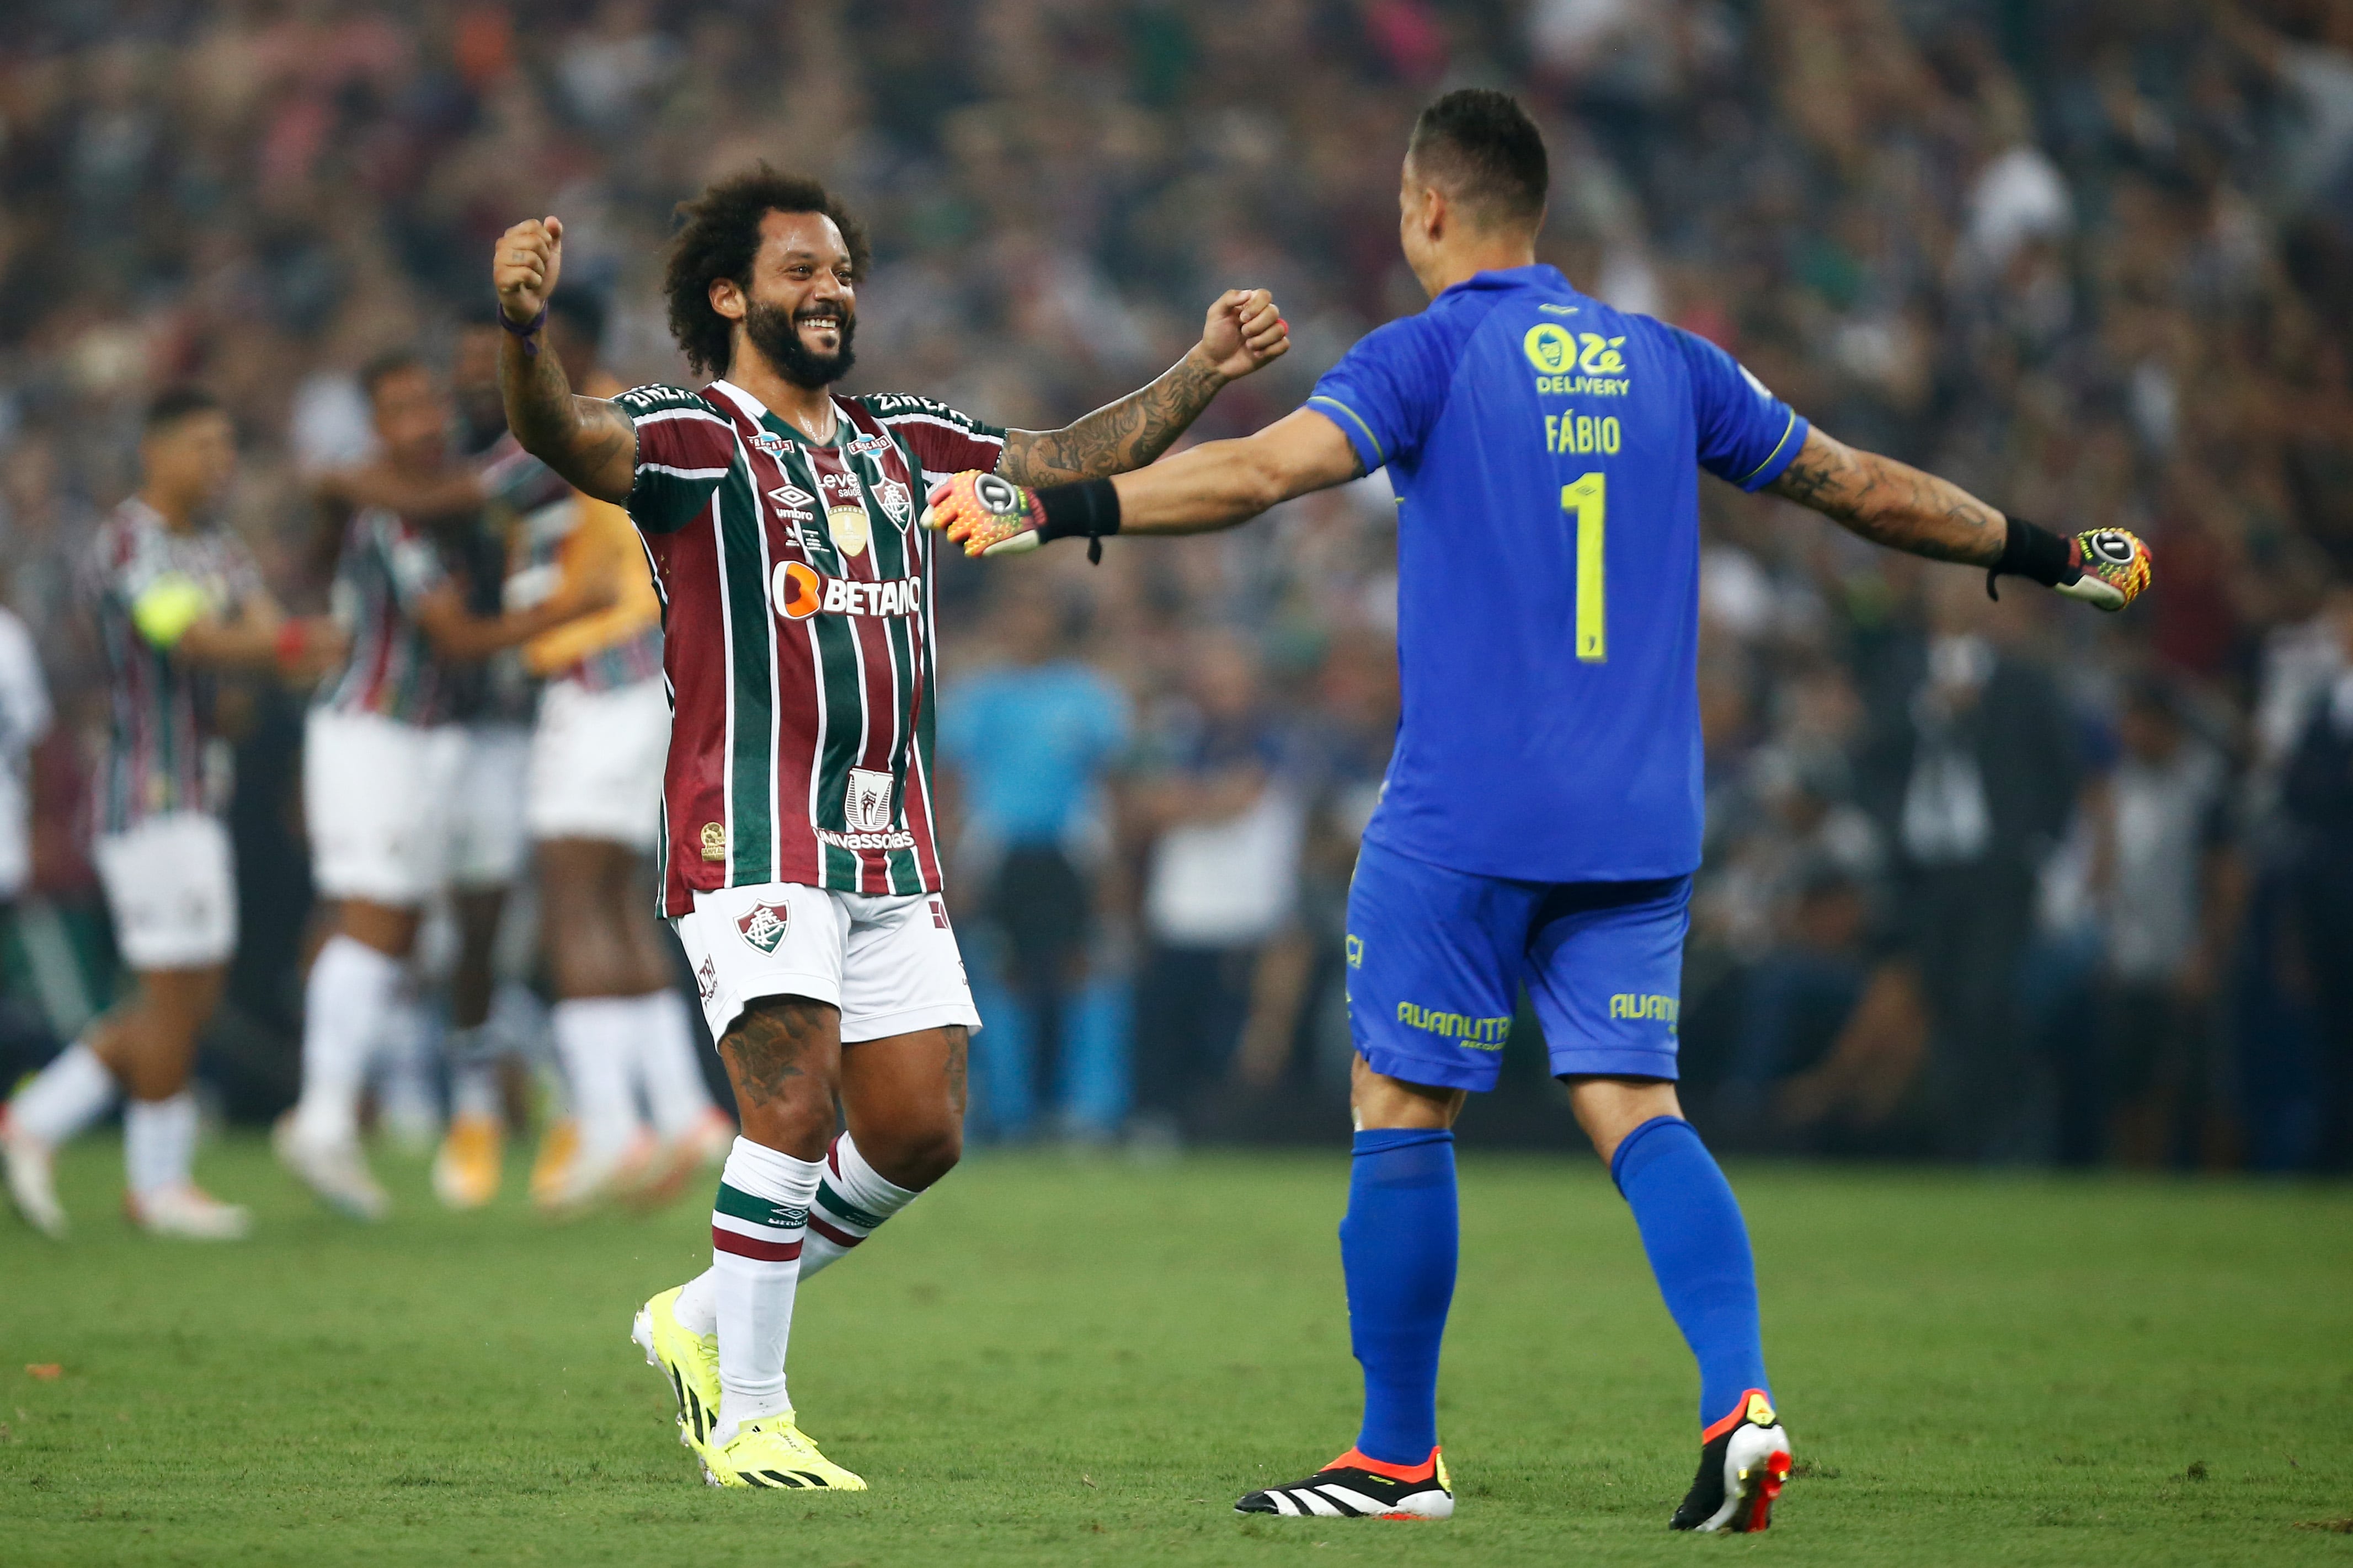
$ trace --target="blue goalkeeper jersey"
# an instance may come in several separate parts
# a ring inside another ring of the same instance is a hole
[[[1780,475],[1804,444],[1808,425],[1719,348],[1651,318],[1620,312],[1577,291],[1551,266],[1482,273],[1440,293],[1423,312],[1372,331],[1319,382],[1307,405],[1344,430],[1367,472],[1386,467],[1398,500],[1398,608],[1403,708],[1398,737],[1367,841],[1455,870],[1542,883],[1684,876],[1700,863],[1704,763],[1696,692],[1700,468],[1753,491]]]

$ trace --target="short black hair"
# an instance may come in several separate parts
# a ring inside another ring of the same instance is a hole
[[[769,211],[821,214],[835,222],[848,249],[853,280],[864,278],[871,258],[866,233],[839,200],[816,179],[780,172],[764,162],[709,186],[699,198],[679,204],[676,212],[681,222],[668,259],[664,284],[671,334],[691,366],[703,374],[723,374],[731,365],[733,323],[711,307],[710,286],[723,278],[749,289],[751,270],[761,241],[761,224]]]
[[[547,302],[551,319],[562,322],[569,338],[593,350],[600,348],[605,334],[607,316],[605,301],[599,295],[586,288],[560,288]]]
[[[1520,103],[1509,94],[1493,89],[1472,88],[1449,92],[1430,104],[1417,119],[1409,152],[1420,180],[1441,188],[1483,220],[1514,222],[1532,226],[1542,217],[1548,188],[1548,159],[1542,134]]]
[[[165,389],[153,397],[147,406],[142,418],[142,430],[152,434],[195,415],[219,411],[223,407],[216,397],[202,388],[191,385],[181,385]]]
[[[372,403],[382,383],[395,375],[409,371],[425,369],[424,362],[413,350],[397,348],[381,353],[368,361],[357,374],[362,391]]]

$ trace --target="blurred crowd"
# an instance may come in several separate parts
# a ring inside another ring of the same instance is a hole
[[[1242,431],[1288,410],[1357,335],[1421,302],[1395,247],[1397,165],[1413,114],[1441,85],[1508,86],[1547,128],[1555,181],[1544,255],[1592,293],[1714,338],[1828,431],[1932,468],[2051,528],[2129,527],[2153,542],[2158,588],[2115,621],[1867,547],[1783,502],[1707,488],[1703,595],[1710,826],[1681,1012],[1688,1109],[1729,1146],[1799,1152],[2291,1171],[2353,1156],[2353,0],[711,0],[707,1],[19,0],[0,48],[0,559],[58,712],[20,768],[36,806],[32,877],[8,949],[8,1037],[75,1029],[111,984],[88,848],[86,742],[103,709],[69,584],[93,523],[125,493],[139,407],[159,384],[198,380],[235,411],[246,452],[232,516],[290,606],[322,607],[332,541],[310,478],[368,451],[359,366],[396,346],[448,364],[463,326],[488,319],[490,241],[522,216],[564,217],[566,277],[607,301],[609,363],[626,380],[682,380],[655,288],[672,203],[757,157],[826,178],[872,230],[853,389],[919,391],[1010,426],[1057,426],[1174,361],[1221,289],[1271,287],[1293,327],[1290,357],[1223,395],[1198,433]],[[976,1046],[976,1131],[1159,1143],[1327,1129],[1345,1095],[1345,890],[1395,725],[1393,508],[1377,475],[1219,538],[1056,559],[1019,574],[943,563],[941,743],[958,832],[952,897],[988,1026]],[[248,934],[206,1070],[259,1109],[290,1082],[307,890],[292,815],[301,693],[240,692],[237,836]],[[1501,1136],[1567,1139],[1526,1039],[1506,1059],[1535,1092],[1471,1113]]]

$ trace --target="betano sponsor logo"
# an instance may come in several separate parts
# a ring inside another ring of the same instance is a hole
[[[798,621],[818,614],[904,617],[922,613],[922,580],[916,577],[865,581],[826,575],[799,561],[778,563],[772,576],[772,601],[776,614],[788,620]]]
[[[1410,1002],[1398,1003],[1396,1018],[1407,1026],[1461,1043],[1474,1049],[1501,1051],[1508,1036],[1513,1019],[1510,1015],[1490,1017],[1477,1017],[1423,1007]]]

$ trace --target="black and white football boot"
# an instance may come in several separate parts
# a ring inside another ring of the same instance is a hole
[[[1438,1447],[1419,1466],[1406,1466],[1375,1459],[1352,1447],[1315,1474],[1297,1482],[1249,1493],[1235,1504],[1237,1513],[1296,1517],[1346,1518],[1368,1517],[1394,1520],[1444,1520],[1451,1517],[1454,1502],[1450,1478]]]
[[[1736,1411],[1703,1433],[1703,1453],[1694,1485],[1669,1523],[1672,1530],[1708,1532],[1761,1532],[1767,1529],[1772,1509],[1791,1469],[1791,1444],[1764,1392],[1746,1391]]]

